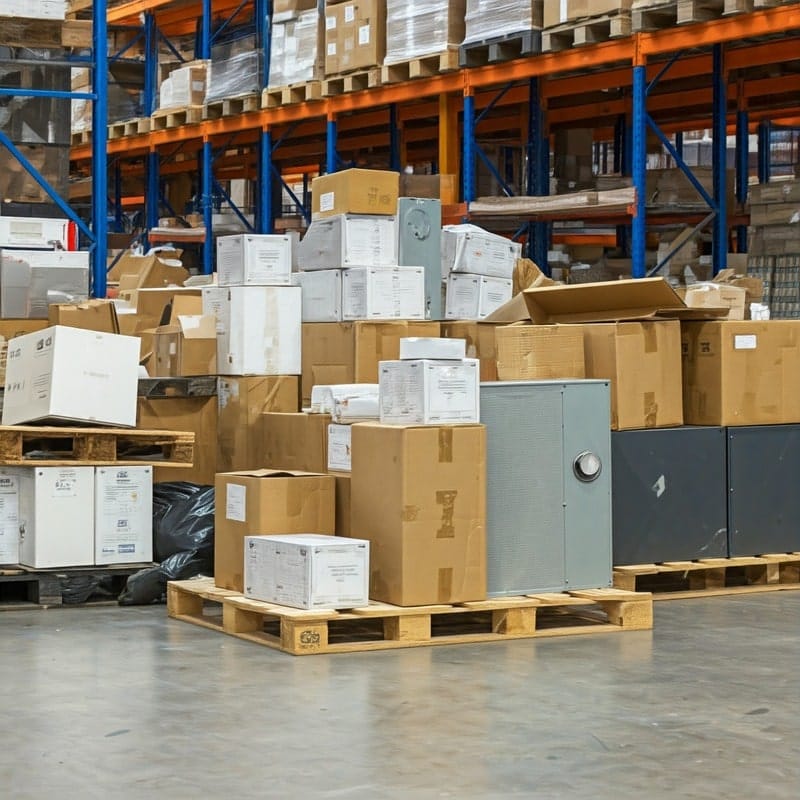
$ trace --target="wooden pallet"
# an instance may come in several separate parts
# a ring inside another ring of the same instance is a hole
[[[203,121],[204,106],[188,106],[186,107],[175,108],[155,111],[151,118],[151,130],[155,131],[173,128],[191,124],[197,124]]]
[[[783,590],[800,589],[800,553],[785,554],[771,554],[755,557],[720,558],[618,567],[614,568],[614,585],[619,589],[631,591],[652,591],[654,600],[686,599]]]
[[[453,47],[440,53],[411,60],[383,66],[381,70],[381,84],[392,84],[420,78],[430,77],[459,69],[459,47]]]
[[[190,468],[193,463],[195,434],[190,432],[137,430],[139,429],[59,427],[0,426],[0,463],[6,466],[74,466],[86,465],[105,466],[147,465]]]
[[[71,146],[75,147],[78,146],[90,143],[92,140],[92,132],[90,128],[89,130],[75,131],[71,132]]]
[[[472,42],[462,45],[459,50],[459,63],[461,67],[475,67],[507,61],[522,57],[540,53],[542,44],[542,33],[540,29],[531,29],[508,35]]]
[[[91,47],[92,39],[92,20],[59,20],[37,19],[0,15],[0,45],[11,47],[50,47],[83,48]]]
[[[221,99],[207,103],[204,107],[204,119],[216,119],[256,111],[260,109],[260,95],[251,93],[241,96]]]
[[[138,571],[154,565],[149,563],[111,566],[75,567],[44,570],[37,570],[22,566],[0,567],[0,611],[19,610],[33,606],[47,608],[57,606],[96,605],[101,602],[115,602],[123,588],[128,577]],[[85,603],[77,604],[69,602],[69,588],[84,585],[94,580],[102,581],[101,585]]]
[[[217,396],[217,379],[213,376],[198,376],[191,377],[140,378],[138,382],[138,396],[152,399],[200,397]]]
[[[310,81],[304,83],[265,89],[262,94],[262,108],[272,108],[314,101],[321,99],[323,95],[322,86],[322,81]]]
[[[602,42],[630,35],[631,31],[631,16],[629,11],[623,11],[594,17],[586,18],[546,29],[542,33],[542,52],[555,52],[592,43]]]
[[[225,633],[295,655],[350,652],[411,647],[505,641],[517,639],[652,629],[652,595],[611,589],[601,589],[494,599],[460,604],[403,608],[382,603],[371,603],[368,607],[344,612],[320,610],[306,611],[250,600],[237,593],[215,587],[211,578],[169,583],[167,593],[168,612],[171,617]]]
[[[327,77],[321,83],[321,97],[329,97],[374,88],[382,85],[382,75],[381,68],[374,68],[369,70]]]
[[[151,128],[151,118],[147,117],[140,117],[108,124],[108,137],[110,140],[130,136],[138,135],[148,133]]]
[[[662,29],[685,24],[718,19],[726,15],[734,15],[752,11],[753,0],[661,0],[654,0],[651,2],[635,4],[632,10],[632,31],[637,32]]]

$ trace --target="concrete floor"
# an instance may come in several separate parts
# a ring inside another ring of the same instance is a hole
[[[777,593],[657,604],[655,631],[518,642],[297,658],[167,618],[165,608],[39,610],[0,613],[0,684],[3,696],[0,792],[4,798],[266,798],[606,798],[798,799],[800,793],[800,592]]]

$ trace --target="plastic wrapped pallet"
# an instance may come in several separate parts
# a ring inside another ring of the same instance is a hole
[[[323,77],[324,66],[322,62],[322,35],[321,14],[315,9],[300,14],[295,18],[273,23],[271,42],[271,53],[269,87],[276,88],[319,80]]]
[[[507,36],[524,31],[542,27],[543,0],[466,0],[466,11],[465,15],[466,31],[465,43],[497,38]]]
[[[391,0],[387,0],[387,50],[385,64],[401,62],[420,57],[446,51],[449,45],[457,45],[463,40],[464,32],[465,0]]]
[[[216,46],[212,50],[206,92],[206,103],[253,93],[260,91],[260,51],[256,44],[254,36],[249,36]]]

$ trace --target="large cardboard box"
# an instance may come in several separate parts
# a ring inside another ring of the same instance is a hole
[[[341,214],[396,215],[399,192],[399,173],[390,171],[359,169],[348,169],[315,178],[312,182],[312,219],[318,219]]]
[[[772,320],[768,321],[724,321],[684,323],[682,327],[684,382],[684,412],[686,424],[729,426],[796,423],[800,422],[800,320]]]
[[[583,325],[586,378],[611,380],[611,426],[613,430],[668,427],[683,425],[683,407],[681,385],[681,334],[679,321],[664,321],[605,323]]]
[[[369,541],[314,535],[296,535],[292,536],[248,536],[245,541],[245,596],[251,599],[302,609],[343,609],[363,607],[369,605]]]
[[[100,565],[153,562],[153,468],[149,466],[128,466],[124,467],[98,467],[95,472],[94,510],[95,516],[95,564]]]
[[[466,356],[470,358],[477,358],[480,362],[480,381],[494,381],[498,379],[497,373],[496,332],[498,325],[493,323],[461,320],[463,321],[449,321],[441,323],[441,335],[448,338],[464,339],[466,343]]]
[[[486,596],[486,442],[484,426],[423,427],[391,426],[367,423],[353,427],[353,468],[351,485],[352,535],[371,541],[370,597],[375,600],[406,606],[481,600]]]
[[[13,339],[9,344],[2,422],[7,425],[39,422],[50,419],[106,425],[131,427],[135,425],[139,353],[139,342],[136,338],[96,332],[61,326],[56,326]]]
[[[503,381],[527,380],[580,379],[586,376],[584,357],[584,336],[580,326],[558,325],[524,325],[498,326],[495,331],[497,354],[497,379]]]
[[[19,564],[19,545],[20,539],[19,516],[19,479],[17,475],[0,468],[0,565]]]
[[[5,380],[8,350],[8,342],[10,339],[46,328],[48,324],[46,320],[4,320],[0,319],[0,384],[5,385]]]
[[[397,267],[391,268],[355,267],[342,272],[342,316],[344,320],[389,319],[424,320],[426,311],[425,282],[425,270],[421,267]]]
[[[244,538],[253,535],[276,535],[313,533],[331,535],[335,534],[335,482],[331,476],[273,470],[257,470],[231,473],[221,473],[216,476],[215,545],[215,582],[218,587],[240,592],[244,592]]]
[[[261,415],[261,440],[260,463],[272,469],[286,469],[317,473],[324,473],[328,471],[328,428],[332,420],[329,414],[285,413],[269,412]]]
[[[326,49],[325,70],[328,75],[382,65],[386,49],[386,0],[360,0],[356,2],[335,3],[328,1],[325,8],[326,26]]]
[[[445,225],[442,230],[442,277],[447,278],[450,272],[460,272],[508,279],[512,279],[516,262],[521,256],[521,245],[506,238],[489,232],[473,224]]]
[[[360,383],[378,383],[379,362],[383,360],[394,360],[399,358],[399,343],[401,338],[412,337],[438,337],[440,333],[440,323],[432,321],[388,321],[384,322],[359,321],[346,323],[303,323],[301,400],[303,407],[310,407],[312,386]]]
[[[163,288],[171,286],[182,286],[185,280],[189,277],[189,272],[183,267],[179,258],[180,253],[176,250],[174,256],[163,253],[140,256],[127,253],[122,256],[108,274],[109,283],[118,283],[127,290],[143,288]]]
[[[217,238],[217,266],[218,282],[220,286],[261,285],[289,285],[291,281],[295,236],[291,235],[265,235],[239,234]]]

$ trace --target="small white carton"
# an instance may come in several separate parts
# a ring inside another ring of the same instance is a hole
[[[95,565],[151,562],[153,558],[152,520],[153,516],[153,471],[151,466],[122,466],[118,467],[97,467],[95,473]]]
[[[453,338],[417,337],[400,338],[399,356],[400,360],[417,360],[422,359],[445,360],[463,360],[466,356],[466,340]]]
[[[433,425],[479,423],[479,397],[480,363],[478,359],[465,359],[461,361],[416,360],[412,361],[385,361],[379,363],[380,397],[380,422],[387,424]]]
[[[423,267],[396,267],[392,268],[354,267],[343,272],[342,300],[344,320],[424,320],[426,315],[425,276]]]
[[[295,240],[294,235],[267,235],[240,234],[217,238],[217,276],[219,286],[252,286],[291,285],[292,271]]]
[[[320,414],[330,414],[336,423],[349,424],[359,421],[364,421],[373,419],[377,420],[379,416],[379,384],[340,384],[338,385],[318,385],[312,387],[311,402],[311,413]]]
[[[471,224],[444,226],[442,232],[442,276],[446,279],[450,272],[460,272],[511,279],[517,261],[521,256],[521,244]]]
[[[0,469],[0,564],[19,564],[19,542],[20,538],[19,515],[19,479],[15,473]]]
[[[328,428],[328,471],[350,472],[352,468],[351,448],[352,432],[352,426],[348,424],[330,424]]]
[[[395,217],[359,215],[338,215],[329,218],[312,221],[297,248],[297,266],[302,271],[334,269],[360,265],[383,266],[397,265],[399,243]]]
[[[513,281],[509,279],[483,276],[466,273],[453,272],[448,277],[445,315],[447,319],[462,320],[481,320],[513,298]]]
[[[31,217],[22,217],[0,216],[0,248],[31,248],[51,250],[55,247],[66,249],[70,246],[71,233],[73,225],[68,220]]]
[[[294,273],[292,283],[302,288],[302,322],[337,322],[342,320],[342,270],[338,269]]]
[[[244,595],[251,599],[302,609],[343,609],[368,606],[369,559],[369,542],[364,540],[309,534],[297,534],[285,536],[245,536]]]

